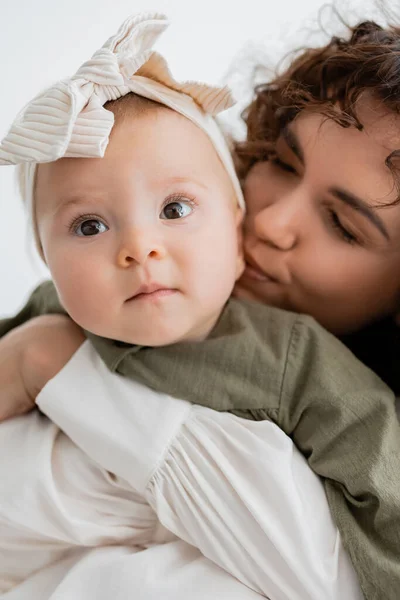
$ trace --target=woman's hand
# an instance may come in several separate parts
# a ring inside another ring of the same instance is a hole
[[[0,421],[25,413],[34,407],[36,397],[48,381],[54,377],[64,366],[84,341],[85,337],[81,329],[70,319],[63,315],[45,315],[34,318],[18,328],[11,331],[0,340]]]

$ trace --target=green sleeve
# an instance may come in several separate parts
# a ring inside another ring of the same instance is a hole
[[[400,428],[395,409],[395,398],[387,386],[371,371],[360,362],[332,336],[328,335],[311,319],[300,317],[292,333],[281,396],[278,420],[280,425],[306,457],[311,468],[322,477],[331,511],[340,531],[343,542],[350,555],[366,599],[395,600],[400,599]]]
[[[0,339],[10,331],[18,327],[34,317],[45,314],[66,313],[59,301],[54,285],[51,281],[45,281],[38,286],[33,292],[24,307],[20,310],[18,314],[11,318],[0,319]]]

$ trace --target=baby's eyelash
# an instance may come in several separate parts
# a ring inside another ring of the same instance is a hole
[[[90,214],[85,214],[72,218],[66,226],[66,230],[67,229],[69,233],[73,233],[77,228],[79,225],[88,220],[101,220],[99,216],[98,215]]]
[[[165,199],[162,205],[162,210],[166,206],[172,202],[185,202],[191,206],[194,207],[198,205],[198,204],[195,197],[191,194],[182,193],[178,193],[176,194],[172,194]]]

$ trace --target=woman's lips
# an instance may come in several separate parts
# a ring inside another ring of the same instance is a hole
[[[277,279],[270,276],[256,267],[247,263],[243,275],[244,276],[250,279],[261,282],[280,283]]]

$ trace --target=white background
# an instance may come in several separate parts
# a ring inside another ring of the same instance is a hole
[[[171,21],[171,25],[156,47],[168,60],[174,75],[181,79],[197,79],[217,84],[229,71],[235,83],[249,75],[248,56],[262,54],[272,67],[286,51],[305,44],[318,45],[318,11],[326,0],[64,0],[0,0],[0,69],[1,75],[0,112],[0,138],[4,135],[17,112],[37,93],[57,80],[74,73],[118,28],[121,22],[130,14],[144,10],[157,10],[166,13]],[[47,273],[36,256],[25,228],[25,215],[14,183],[14,167],[0,167],[0,316],[13,313],[23,304],[28,293]],[[367,0],[349,0],[350,8],[340,10],[351,22],[371,15],[373,10]],[[331,11],[324,10],[321,19],[330,32],[336,32],[337,25]],[[237,67],[243,75],[236,76]],[[260,50],[260,44],[264,44],[265,50]]]

